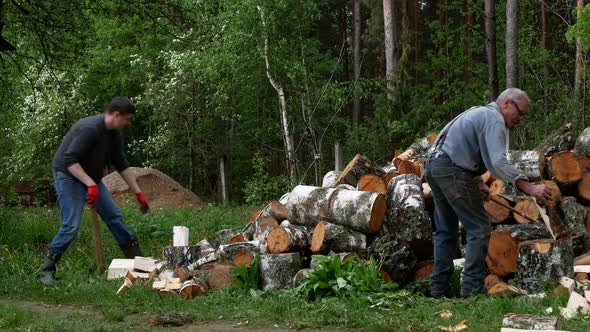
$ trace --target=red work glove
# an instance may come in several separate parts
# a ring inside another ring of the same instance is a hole
[[[149,210],[149,206],[147,201],[143,193],[142,192],[138,192],[137,194],[136,192],[136,197],[137,201],[141,204],[140,210],[144,213],[145,213]]]
[[[98,200],[99,195],[99,191],[97,185],[92,185],[87,187],[87,204],[91,206],[95,206]]]

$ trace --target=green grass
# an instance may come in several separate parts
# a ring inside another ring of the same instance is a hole
[[[134,288],[118,297],[115,293],[121,282],[107,282],[89,271],[94,265],[94,261],[89,214],[85,214],[80,234],[63,258],[58,274],[62,281],[58,287],[52,288],[45,287],[36,281],[36,275],[48,244],[59,227],[59,214],[58,210],[9,208],[0,208],[0,298],[90,306],[100,314],[100,318],[72,314],[57,318],[48,313],[38,314],[14,305],[0,304],[0,330],[95,330],[110,331],[148,328],[147,319],[140,325],[130,325],[126,318],[130,315],[148,315],[158,313],[188,313],[197,321],[228,320],[235,321],[249,321],[250,326],[277,324],[284,326],[288,324],[298,327],[343,327],[382,331],[435,331],[439,325],[452,325],[465,318],[472,331],[499,331],[503,314],[510,312],[542,314],[547,307],[552,307],[556,316],[559,306],[565,306],[567,299],[550,297],[542,300],[529,300],[502,298],[473,298],[466,300],[433,300],[417,294],[411,294],[398,301],[384,301],[384,305],[373,306],[357,299],[332,298],[309,303],[292,291],[274,292],[248,292],[236,290],[214,291],[207,296],[186,301],[175,298],[159,299],[158,294],[150,289]],[[187,225],[191,231],[191,243],[210,236],[222,228],[240,229],[255,206],[233,206],[227,207],[211,206],[198,210],[182,210],[154,211],[146,216],[131,208],[123,209],[128,224],[138,235],[146,254],[159,256],[162,246],[170,244],[173,225]],[[106,261],[120,256],[120,251],[107,230],[103,227],[102,239]],[[588,331],[590,319],[580,318],[563,322],[562,329],[573,331]],[[455,315],[447,321],[433,314],[444,309],[451,310]]]

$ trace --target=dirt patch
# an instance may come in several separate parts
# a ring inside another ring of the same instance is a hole
[[[165,174],[155,169],[131,167],[130,169],[136,176],[137,182],[149,203],[151,208],[176,208],[180,207],[189,208],[194,207],[196,208],[204,205],[202,199],[192,192],[183,187],[177,182]],[[123,200],[133,200],[133,194],[127,184],[117,172],[113,172],[102,179],[102,181],[112,195],[117,205],[121,206]]]

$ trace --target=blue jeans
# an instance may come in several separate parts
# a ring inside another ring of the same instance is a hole
[[[62,172],[58,171],[54,174],[55,180],[55,186],[61,213],[62,225],[58,232],[51,242],[49,250],[51,254],[63,254],[79,232],[83,210],[86,204],[87,187],[76,179]],[[103,183],[98,183],[99,197],[96,206],[97,212],[105,223],[119,245],[123,246],[136,239],[135,235],[128,229],[123,220],[123,216],[113,200],[111,195]]]
[[[491,224],[485,211],[479,188],[479,177],[454,165],[446,154],[442,154],[437,157],[431,157],[426,168],[426,179],[431,187],[435,206],[435,213],[434,217],[436,229],[434,240],[434,270],[431,280],[431,292],[433,296],[441,296],[448,291],[450,278],[454,270],[453,260],[458,242],[458,226],[459,220],[466,232],[466,243],[465,262],[461,285],[461,296],[466,297],[474,294],[485,293],[484,282],[484,269],[491,229]]]

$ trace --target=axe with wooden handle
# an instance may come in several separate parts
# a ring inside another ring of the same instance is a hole
[[[91,210],[92,222],[93,234],[93,238],[95,249],[95,254],[97,262],[97,271],[98,275],[102,275],[105,271],[104,262],[103,252],[100,239],[100,232],[97,215],[96,207],[92,205]]]

